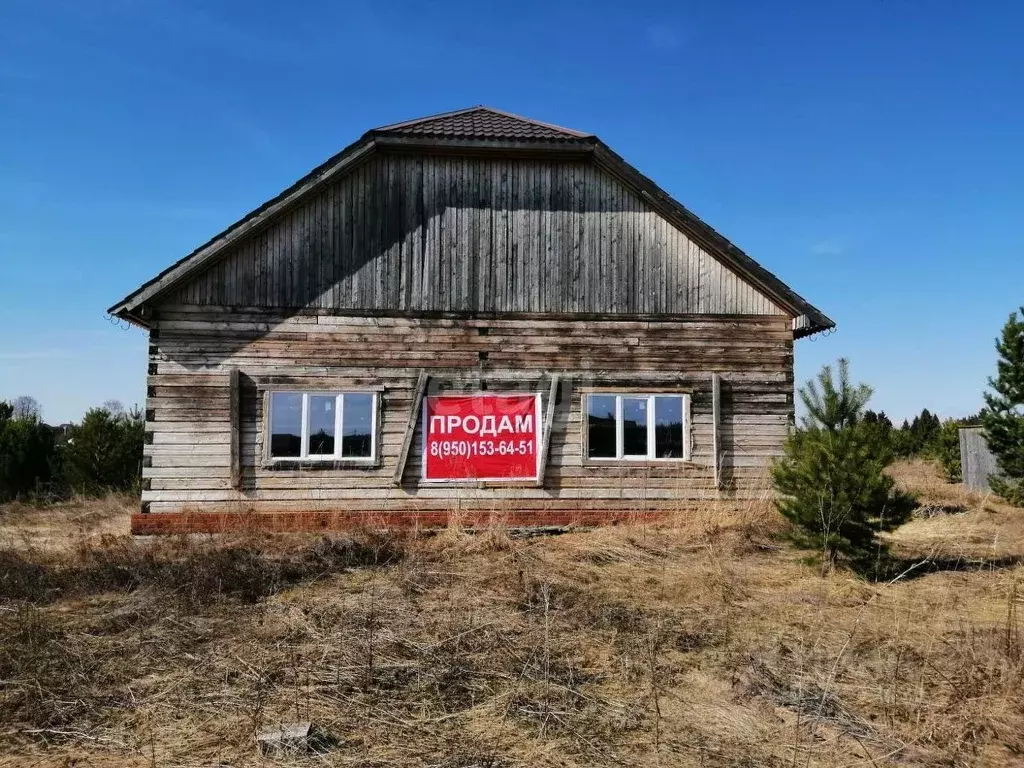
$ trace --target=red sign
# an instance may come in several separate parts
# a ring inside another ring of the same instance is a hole
[[[446,395],[426,397],[423,409],[423,433],[424,437],[423,480],[428,481],[479,480],[533,480],[537,478],[540,449],[540,396],[536,394],[478,395]]]

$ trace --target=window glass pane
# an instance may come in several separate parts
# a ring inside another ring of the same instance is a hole
[[[679,396],[660,396],[655,398],[655,458],[683,458],[684,433],[683,428],[683,398]]]
[[[310,395],[308,411],[309,427],[309,455],[333,455],[335,448],[335,435],[336,395]]]
[[[372,434],[374,395],[370,394],[346,394],[343,398],[343,420],[342,455],[346,458],[372,458]]]
[[[648,438],[647,434],[648,418],[648,398],[624,397],[622,401],[623,421],[623,456],[648,456]]]
[[[587,442],[589,458],[616,458],[617,454],[616,443],[616,396],[596,395],[587,395]]]
[[[277,392],[271,395],[271,434],[270,445],[272,457],[300,457],[301,450],[302,394]]]

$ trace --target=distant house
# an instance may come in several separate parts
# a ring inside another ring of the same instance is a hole
[[[110,312],[150,331],[143,507],[132,523],[135,531],[217,530],[251,516],[270,529],[310,529],[371,519],[393,524],[506,517],[516,524],[597,522],[682,509],[709,495],[748,496],[765,492],[767,462],[779,453],[793,414],[793,340],[834,327],[832,321],[628,164],[596,137],[481,106],[376,128],[116,304]]]

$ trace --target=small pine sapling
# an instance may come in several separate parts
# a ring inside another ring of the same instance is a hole
[[[798,391],[807,412],[801,427],[792,433],[785,444],[784,456],[771,468],[779,512],[794,525],[789,537],[797,547],[820,552],[823,568],[832,568],[840,558],[859,570],[864,570],[886,549],[876,536],[881,532],[891,530],[906,522],[916,505],[914,498],[896,489],[894,480],[882,470],[894,460],[891,445],[875,424],[863,420],[864,409],[872,394],[871,388],[864,384],[852,385],[849,380],[848,361],[839,360],[839,381],[834,381],[832,366],[824,366],[816,381],[810,381]]]

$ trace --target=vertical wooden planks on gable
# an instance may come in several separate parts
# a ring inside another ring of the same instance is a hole
[[[601,212],[603,202],[601,174],[596,168],[588,167],[586,190],[586,215],[587,225],[585,231],[585,265],[587,293],[587,312],[596,312],[601,305],[602,289],[602,231],[604,222]]]
[[[605,200],[606,209],[603,214],[604,224],[608,231],[608,248],[610,254],[618,254],[621,248],[622,228],[622,198],[620,186],[606,175],[602,173],[603,183],[606,189]],[[604,304],[610,312],[615,313],[619,312],[618,308],[621,274],[620,264],[618,258],[612,258],[605,268],[607,292]]]
[[[301,247],[302,207],[300,206],[290,212],[287,216],[287,233],[284,243],[284,252],[288,268],[289,280],[287,292],[283,298],[281,306],[290,308],[296,306],[297,297],[301,292],[301,282],[303,278],[302,266],[300,253]]]
[[[269,228],[265,233],[267,258],[266,302],[266,306],[271,307],[275,306],[278,294],[278,284],[280,277],[280,271],[277,258],[277,240],[279,236],[280,225]]]
[[[490,260],[489,243],[484,242],[483,238],[485,213],[483,199],[485,195],[484,184],[479,161],[473,160],[468,163],[469,185],[467,191],[467,198],[463,204],[469,214],[468,235],[468,243],[469,269],[467,305],[470,312],[478,312],[481,305],[485,288],[488,284]]]
[[[409,309],[422,310],[425,306],[425,284],[426,254],[429,221],[425,205],[425,174],[424,159],[420,156],[409,167],[409,188],[415,195],[415,210],[411,215],[417,228],[413,234],[411,241],[412,278],[410,290]]]
[[[328,306],[327,301],[333,289],[333,205],[333,185],[328,185],[323,192],[320,205],[319,252],[318,284],[311,302],[313,306],[323,308]]]
[[[699,249],[700,267],[700,294],[698,304],[698,311],[702,313],[713,313],[716,305],[718,289],[717,275],[715,274],[713,260],[703,249]]]
[[[275,307],[288,307],[291,287],[293,282],[293,263],[288,257],[288,243],[290,236],[292,220],[292,216],[287,214],[282,217],[280,226],[275,228],[276,241],[275,246],[275,254],[280,275],[275,296]]]
[[[677,265],[678,277],[675,293],[672,300],[671,307],[676,311],[688,312],[689,270],[688,238],[679,230],[675,230],[675,238],[674,261]]]
[[[492,218],[493,267],[494,271],[495,290],[486,307],[487,311],[496,312],[508,307],[510,264],[511,257],[509,231],[510,205],[510,190],[509,165],[507,161],[499,160],[491,165],[494,188],[494,200],[495,208]]]
[[[525,199],[528,192],[528,171],[523,161],[513,161],[512,166],[512,261],[512,294],[509,309],[515,312],[525,311],[526,301],[528,253],[530,245],[528,237],[528,223],[526,219],[526,204]]]
[[[322,190],[311,201],[308,209],[306,227],[306,240],[308,253],[305,284],[306,288],[299,306],[306,307],[317,306],[319,299],[319,293],[323,284],[322,273],[322,258],[327,255],[322,233],[326,202],[326,190]]]
[[[472,166],[473,190],[473,223],[471,248],[476,255],[473,283],[471,287],[473,297],[472,311],[479,312],[485,304],[487,295],[493,290],[492,281],[491,204],[490,174],[486,173],[486,166],[481,161],[475,161]]]
[[[401,301],[401,272],[400,268],[401,248],[401,198],[397,165],[400,159],[395,156],[381,157],[385,182],[387,203],[384,220],[381,225],[382,251],[381,255],[383,280],[382,290],[383,302],[380,306],[397,308]]]
[[[326,256],[326,249],[323,239],[323,218],[325,214],[326,198],[326,190],[322,190],[311,203],[309,216],[307,240],[309,250],[307,288],[302,305],[304,307],[316,306],[323,281],[321,271],[321,258]]]
[[[608,237],[608,228],[609,222],[606,212],[608,207],[609,185],[603,173],[595,169],[592,182],[595,192],[593,199],[594,212],[592,216],[594,225],[593,229],[594,237],[594,295],[593,300],[596,306],[605,307],[609,294],[608,273],[611,262],[607,257],[609,244]]]
[[[396,307],[401,310],[411,310],[413,275],[412,269],[414,241],[417,224],[415,216],[418,191],[410,186],[410,168],[413,164],[412,158],[404,157],[393,157],[397,201],[399,208],[397,219],[398,235],[396,262],[398,289],[398,298]]]
[[[624,194],[623,199],[621,221],[622,232],[620,248],[622,256],[618,259],[619,281],[619,292],[618,307],[620,313],[629,313],[633,306],[631,296],[633,284],[633,255],[635,248],[637,209],[639,202],[633,194]]]
[[[528,174],[523,194],[525,220],[527,224],[527,240],[523,291],[526,311],[534,313],[539,302],[540,271],[542,256],[541,212],[538,196],[541,181],[542,167],[540,162],[531,160],[527,164]]]
[[[453,252],[458,254],[458,259],[454,266],[460,288],[458,299],[454,306],[455,310],[463,309],[471,311],[475,303],[475,285],[473,277],[475,273],[475,263],[478,257],[471,240],[471,224],[474,211],[472,196],[471,160],[458,161],[456,175],[457,187],[455,206],[458,214],[457,243]]]
[[[444,200],[442,195],[440,178],[443,161],[440,157],[427,159],[427,209],[430,225],[427,253],[427,289],[424,293],[427,303],[425,309],[439,310],[444,308],[443,287],[441,283],[442,274],[441,245],[443,241],[444,223]]]
[[[199,275],[174,289],[175,300],[187,304],[393,312],[687,314],[786,314],[761,292],[687,237],[622,180],[586,162],[528,158],[380,153],[244,238]]]
[[[546,204],[549,214],[547,249],[545,296],[545,306],[554,312],[564,312],[565,303],[564,244],[564,235],[566,224],[564,192],[565,188],[565,171],[562,165],[553,163],[548,165],[549,183],[549,192]]]
[[[509,161],[508,166],[509,189],[508,194],[509,209],[508,218],[508,271],[507,275],[508,289],[504,306],[504,311],[518,311],[521,305],[518,300],[521,275],[521,252],[523,245],[521,238],[522,229],[521,222],[521,205],[520,201],[521,175],[520,163]]]
[[[537,225],[537,243],[535,267],[534,311],[548,311],[551,302],[547,301],[551,259],[551,238],[550,233],[552,226],[551,193],[552,177],[550,162],[537,162],[537,181],[534,197]]]
[[[568,312],[586,312],[587,288],[584,284],[584,241],[587,224],[587,198],[585,189],[587,181],[587,166],[580,164],[572,167],[572,202],[569,234],[572,257],[569,271],[571,283],[570,304]]]
[[[298,307],[304,307],[308,305],[318,274],[317,251],[315,242],[317,227],[318,209],[317,198],[313,197],[302,208],[303,213],[299,239],[299,249],[301,256],[299,263],[300,272],[299,291],[293,306]]]
[[[381,212],[386,202],[383,196],[381,180],[381,169],[383,164],[379,158],[375,158],[367,164],[366,195],[365,200],[366,210],[364,215],[366,244],[363,265],[363,271],[366,276],[363,285],[361,308],[371,309],[377,306],[377,298],[381,289],[381,284],[379,271],[381,246],[380,239]]]
[[[350,268],[351,272],[351,306],[358,309],[363,308],[362,298],[365,280],[365,272],[363,268],[365,261],[366,246],[365,223],[368,213],[366,206],[366,165],[363,165],[352,174],[352,244]]]
[[[437,177],[438,208],[441,213],[437,255],[438,271],[438,294],[441,298],[440,309],[444,311],[450,311],[453,304],[453,295],[458,291],[453,266],[452,252],[457,240],[455,231],[457,226],[456,207],[452,200],[452,170],[453,158],[445,157],[438,162],[440,172]]]
[[[438,158],[433,157],[423,158],[424,243],[423,248],[423,268],[421,293],[423,310],[438,310],[437,276],[438,268],[439,229],[442,217],[437,200],[436,183]]]
[[[694,313],[698,313],[700,290],[700,249],[693,241],[687,240],[688,291],[688,297],[687,312]]]
[[[329,308],[334,306],[333,301],[336,289],[335,273],[338,249],[336,223],[337,223],[336,206],[337,184],[330,184],[327,193],[325,223],[325,247],[326,251],[321,270],[322,279],[320,291],[319,304],[320,308]]]
[[[350,306],[350,279],[348,273],[348,268],[351,251],[351,238],[350,229],[351,213],[350,209],[351,191],[351,177],[347,177],[339,182],[336,189],[336,227],[337,249],[334,255],[334,307],[341,307]]]

